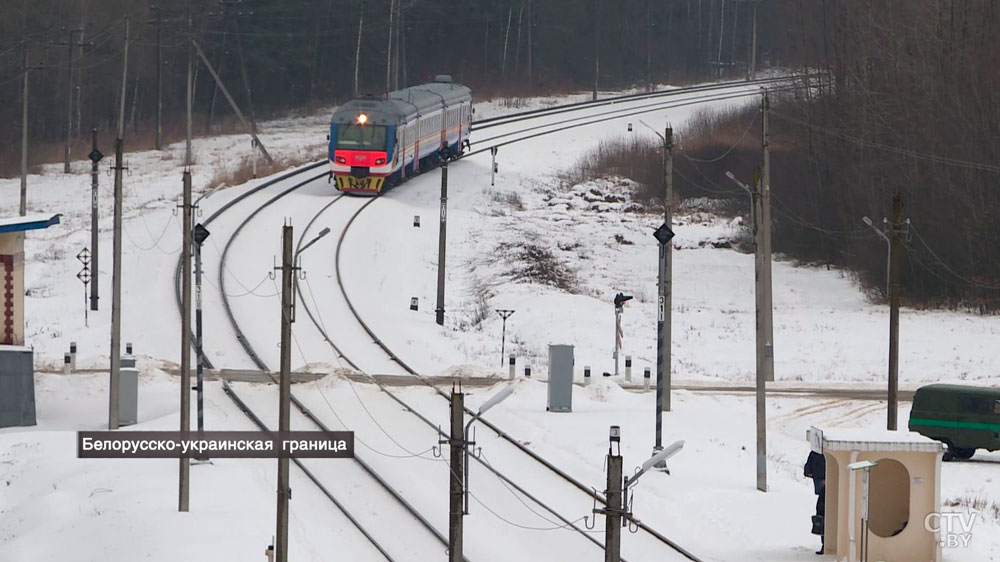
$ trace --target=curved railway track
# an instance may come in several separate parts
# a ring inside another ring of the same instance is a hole
[[[499,143],[507,144],[609,119],[641,114],[684,105],[755,95],[757,92],[738,92],[677,101],[661,102],[609,111],[600,114],[568,119],[519,131],[533,133]],[[220,291],[227,316],[241,346],[257,367],[266,372],[268,368],[240,328],[233,314],[225,288],[226,257],[233,242],[246,225],[263,210],[289,194],[327,175],[325,171],[297,182],[290,187],[281,185],[277,193],[258,206],[243,219],[227,241],[221,257],[219,272]],[[650,98],[675,96],[686,93],[705,92],[742,85],[773,83],[775,79],[750,83],[728,84],[625,96],[532,111],[480,121],[473,125],[479,130],[544,116]],[[340,251],[347,233],[358,216],[378,199],[373,198],[362,205],[353,213],[341,231],[335,256],[335,265],[338,287],[352,315],[374,344],[405,372],[416,377],[442,397],[449,397],[402,360],[374,333],[357,312],[341,280]],[[605,497],[566,473],[528,448],[487,420],[480,418],[481,422],[501,438],[563,481],[580,490],[598,502],[605,503]],[[446,544],[444,537],[363,460],[357,459],[358,465],[404,510],[440,543]],[[236,198],[217,210],[205,221],[206,225],[255,194],[323,166],[325,160],[280,176],[262,184]],[[486,462],[472,457],[504,482],[560,520],[566,527],[574,529],[592,543],[603,548],[599,541]],[[344,505],[298,461],[296,463],[330,500],[338,506],[364,535],[388,560],[394,560],[372,535],[347,510]],[[314,315],[304,299],[299,299],[315,327],[335,353],[358,371],[368,374],[337,345]],[[443,435],[436,425],[373,377],[368,376],[384,393],[438,434]],[[699,559],[666,537],[637,520],[631,522],[659,542],[690,560]],[[260,427],[264,425],[224,378],[222,387],[238,407]],[[302,416],[318,427],[326,429],[322,421],[293,395],[292,399]],[[339,195],[315,214],[300,236],[298,247],[317,218],[344,197]],[[476,142],[480,144],[518,135],[517,132],[510,132]],[[178,263],[175,286],[179,287],[180,263]],[[213,368],[210,362],[204,358],[206,366]],[[466,156],[483,151],[479,149]]]

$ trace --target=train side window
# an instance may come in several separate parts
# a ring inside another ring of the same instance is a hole
[[[1000,400],[995,400],[994,402],[993,409],[993,413],[997,415],[1000,415]]]

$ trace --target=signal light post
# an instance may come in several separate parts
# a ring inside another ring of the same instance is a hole
[[[670,403],[670,375],[669,364],[665,359],[664,352],[669,353],[669,332],[664,333],[667,315],[666,281],[667,275],[668,247],[675,233],[669,228],[668,223],[664,222],[653,234],[659,244],[658,306],[657,369],[657,381],[655,435],[654,454],[662,450],[662,415],[663,409],[669,411]]]

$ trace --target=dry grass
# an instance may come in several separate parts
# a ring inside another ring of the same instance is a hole
[[[246,156],[237,161],[235,168],[224,163],[216,167],[213,175],[207,185],[208,190],[223,186],[234,186],[243,184],[257,177],[265,177],[285,170],[292,167],[315,161],[319,158],[300,154],[295,156],[284,156],[275,158],[273,164],[268,162],[262,157],[257,157],[256,168],[256,176],[254,176],[254,161],[252,157]]]

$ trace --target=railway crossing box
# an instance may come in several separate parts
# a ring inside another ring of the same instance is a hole
[[[557,412],[572,412],[572,400],[574,357],[574,345],[559,345],[549,344],[548,402],[546,411]]]
[[[838,562],[851,562],[865,560],[892,562],[941,562],[940,526],[928,525],[940,511],[940,481],[943,444],[913,432],[812,427],[806,432],[812,451],[823,454],[826,462],[826,492],[824,522],[825,549],[827,554],[834,554]]]
[[[46,228],[59,222],[59,215],[33,215],[29,216],[0,219],[0,297],[3,313],[0,317],[0,427],[36,425],[34,390],[33,350],[25,346],[24,325],[25,312],[24,303],[25,288],[24,283],[24,251],[25,231]]]

